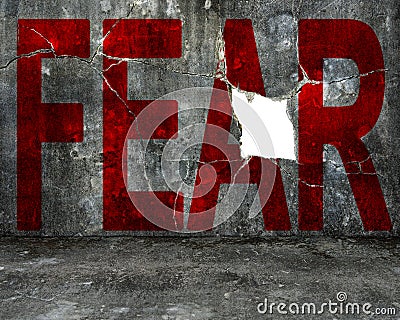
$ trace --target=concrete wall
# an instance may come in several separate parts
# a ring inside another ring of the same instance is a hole
[[[252,19],[266,95],[277,100],[289,98],[287,112],[297,136],[297,97],[294,93],[298,80],[297,28],[299,19],[355,19],[367,23],[375,31],[382,48],[386,72],[385,100],[377,124],[363,139],[373,161],[393,226],[392,232],[371,233],[378,235],[400,235],[399,200],[400,173],[398,169],[400,147],[399,78],[399,61],[400,19],[398,2],[393,0],[367,1],[340,0],[334,1],[314,1],[218,1],[214,0],[200,1],[161,0],[137,1],[116,0],[90,1],[24,1],[4,0],[0,6],[1,23],[0,34],[0,128],[1,132],[0,147],[0,235],[82,236],[93,235],[171,235],[175,233],[159,231],[104,231],[102,226],[103,212],[103,139],[102,47],[103,19],[120,18],[136,18],[182,19],[183,23],[182,57],[175,59],[136,59],[128,63],[128,99],[156,99],[175,90],[193,87],[212,87],[217,64],[221,30],[227,19]],[[44,143],[42,147],[42,226],[40,231],[18,231],[16,226],[17,216],[17,62],[17,19],[69,19],[90,19],[90,44],[93,61],[73,59],[42,59],[42,102],[81,102],[84,106],[84,141],[80,143]],[[334,147],[325,145],[324,158],[324,230],[316,234],[344,235],[371,235],[364,231],[355,201],[339,155]],[[282,159],[280,164],[292,229],[286,232],[265,232],[261,214],[249,219],[249,207],[255,192],[249,189],[249,195],[235,214],[212,231],[199,233],[203,235],[307,235],[315,233],[298,231],[298,166],[296,161]],[[350,104],[358,88],[358,78],[340,81],[351,75],[352,68],[337,60],[329,60],[326,66],[326,80],[331,83],[324,97],[327,104]],[[156,161],[157,153],[148,155]]]

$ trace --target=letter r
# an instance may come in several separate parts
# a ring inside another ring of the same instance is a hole
[[[318,82],[305,84],[299,95],[299,109],[298,113],[299,139],[299,226],[300,230],[321,230],[323,226],[323,144],[330,144],[336,147],[342,159],[358,208],[365,231],[390,231],[391,221],[370,154],[361,139],[373,128],[380,114],[383,102],[385,83],[383,58],[380,44],[373,30],[365,23],[353,20],[309,20],[299,21],[299,62],[301,67],[310,79]],[[323,58],[343,58],[352,59],[357,65],[360,72],[360,88],[357,100],[352,106],[340,107],[323,106]]]

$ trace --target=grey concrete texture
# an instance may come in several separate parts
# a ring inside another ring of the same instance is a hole
[[[201,238],[124,238],[68,238],[58,239],[0,238],[0,319],[11,320],[38,319],[172,319],[177,320],[204,319],[400,319],[400,285],[398,281],[400,270],[400,244],[398,239],[342,239],[325,238],[299,239],[279,238],[275,239]],[[283,315],[274,310],[272,314],[259,314],[256,307],[267,298],[270,303],[321,304],[330,300],[336,302],[339,291],[347,295],[346,303],[371,304],[371,311],[385,310],[392,315],[333,314],[326,311],[320,315],[309,314]]]
[[[113,18],[177,18],[183,20],[183,57],[176,59],[132,59],[128,65],[128,99],[156,99],[175,90],[191,87],[212,87],[218,60],[218,46],[220,42],[220,32],[227,18],[252,20],[266,93],[269,98],[280,99],[289,98],[288,115],[293,124],[297,141],[297,97],[295,93],[298,75],[297,44],[297,24],[300,19],[355,19],[367,23],[375,31],[382,47],[385,64],[386,87],[384,104],[377,124],[363,140],[371,155],[393,224],[393,232],[373,235],[398,236],[400,232],[399,202],[400,172],[398,168],[400,150],[399,75],[400,21],[399,6],[396,0],[372,1],[336,0],[263,1],[251,0],[227,1],[131,0],[73,1],[51,0],[23,1],[5,0],[0,4],[1,27],[0,32],[0,154],[0,235],[64,236],[115,235],[176,235],[169,232],[105,232],[102,226],[103,202],[102,159],[103,155],[102,126],[102,49],[101,45],[103,20]],[[42,149],[42,229],[37,232],[22,232],[16,230],[16,71],[17,21],[24,18],[90,18],[91,56],[100,48],[93,61],[73,59],[44,59],[42,70],[42,102],[80,102],[84,104],[84,143],[44,143]],[[324,146],[324,211],[325,227],[320,234],[340,236],[371,235],[364,231],[355,201],[339,155],[334,147]],[[292,227],[292,231],[281,233],[264,231],[261,214],[250,220],[247,213],[255,193],[250,187],[246,200],[231,218],[211,232],[200,233],[200,235],[272,236],[283,235],[309,236],[313,233],[299,231],[297,226],[298,204],[298,172],[296,160],[280,160],[280,164]],[[349,105],[353,103],[359,88],[357,68],[349,62],[338,59],[326,59],[324,66],[324,80],[328,82],[324,91],[324,102],[330,105]],[[147,154],[148,166],[156,168],[160,145],[154,145],[153,153]],[[197,160],[195,156],[192,162],[182,162],[182,167],[188,167],[187,180],[192,182]],[[231,128],[236,136],[240,133],[236,124]]]

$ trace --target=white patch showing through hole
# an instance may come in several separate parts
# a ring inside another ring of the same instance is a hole
[[[248,102],[245,94],[236,89],[232,89],[232,103],[233,109],[242,127],[242,135],[240,140],[241,144],[241,156],[245,158],[252,156],[257,156],[267,158],[275,158],[296,160],[294,145],[294,131],[293,126],[286,113],[287,99],[279,101],[275,101],[266,97],[256,94],[251,102]],[[267,143],[262,142],[267,139],[260,136],[260,123],[264,126],[270,137],[272,147]]]

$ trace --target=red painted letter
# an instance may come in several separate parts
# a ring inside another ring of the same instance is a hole
[[[105,230],[158,230],[160,229],[144,218],[140,212],[135,208],[130,199],[123,180],[122,159],[125,139],[135,117],[152,101],[140,100],[127,100],[127,61],[121,62],[117,58],[179,58],[182,53],[182,24],[181,20],[171,19],[160,20],[154,19],[144,19],[140,20],[130,19],[128,20],[105,20],[103,24],[103,32],[106,37],[104,43],[104,52],[108,57],[104,59],[105,80],[103,84],[103,95],[104,99],[103,120],[104,124],[103,133],[104,154],[103,177],[104,181],[103,188],[103,225]],[[176,132],[177,124],[177,113],[172,125],[168,130],[160,130],[156,136],[146,138],[167,139]],[[157,194],[165,203],[170,204],[175,200],[175,195],[171,192],[151,192]],[[154,119],[148,121],[157,121],[160,115],[155,115]]]
[[[17,101],[17,164],[17,230],[40,230],[41,224],[41,189],[42,183],[41,142],[80,142],[83,138],[83,105],[76,103],[71,104],[62,103],[46,104],[41,102],[41,58],[53,58],[57,55],[68,55],[82,57],[89,57],[90,51],[90,28],[89,20],[71,20],[19,20],[18,31],[18,56],[38,53],[27,57],[23,57],[18,60],[17,67],[17,90],[18,94]]]
[[[336,147],[343,161],[365,230],[369,231],[378,230],[391,230],[391,222],[377,176],[369,152],[361,140],[374,126],[380,114],[384,95],[384,64],[380,44],[374,32],[367,24],[353,20],[302,20],[299,24],[299,62],[301,66],[311,80],[319,81],[318,84],[307,83],[302,89],[299,95],[299,113],[298,117],[299,129],[299,226],[300,230],[321,230],[323,226],[323,144],[330,144]],[[354,105],[345,107],[323,107],[323,58],[345,58],[352,59],[358,66],[361,75],[374,71],[378,71],[360,77],[360,88],[358,98]]]
[[[232,110],[227,91],[225,95],[222,90],[228,89],[223,81],[217,79],[214,83],[216,90],[211,99],[212,109],[209,110],[199,165],[196,180],[188,224],[188,229],[195,230],[211,229],[213,225],[219,190],[221,184],[235,184],[246,183],[257,184],[265,226],[266,230],[286,231],[291,228],[283,185],[279,168],[269,160],[258,157],[252,157],[248,163],[240,157],[240,150],[238,145],[227,143],[232,119]],[[224,30],[225,49],[227,69],[227,78],[233,85],[243,90],[260,94],[265,96],[265,92],[251,20],[239,20],[227,19]],[[199,196],[209,180],[215,180],[211,190],[203,196]],[[217,177],[212,177],[214,169]],[[219,127],[223,130],[214,130]],[[218,144],[218,148],[212,146]]]

